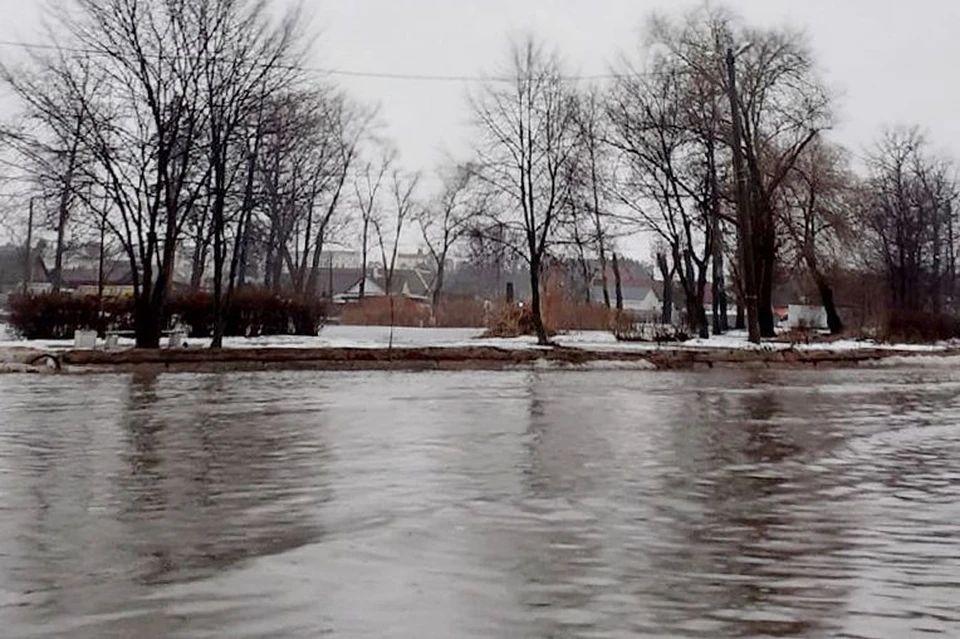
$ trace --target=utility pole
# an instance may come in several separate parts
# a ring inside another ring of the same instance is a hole
[[[753,226],[751,200],[744,163],[742,143],[742,125],[737,91],[735,66],[737,55],[732,48],[727,48],[726,61],[733,136],[732,145],[733,161],[737,184],[737,207],[739,226],[739,241],[749,341],[757,344],[761,341],[758,312],[758,302],[753,244]]]
[[[106,328],[104,321],[104,300],[105,278],[105,246],[108,199],[105,195],[104,199],[103,210],[101,213],[98,264],[98,328],[103,332]]]
[[[32,197],[29,202],[29,210],[27,236],[24,254],[23,285],[23,295],[27,295],[29,291],[29,286],[32,280],[33,267],[32,258],[32,241],[34,217],[34,200]]]

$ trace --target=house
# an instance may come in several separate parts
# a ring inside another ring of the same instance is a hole
[[[395,270],[411,270],[415,269],[422,270],[431,270],[436,269],[430,254],[426,252],[421,248],[415,253],[398,253],[395,263]]]
[[[353,284],[348,287],[343,293],[336,294],[332,297],[335,303],[340,304],[358,302],[362,299],[381,297],[385,296],[385,291],[377,282],[368,275],[361,278],[359,276]],[[361,298],[361,282],[363,282],[363,298]]]
[[[373,274],[364,274],[360,269],[326,269],[321,272],[318,285],[321,296],[331,298],[337,303],[358,302],[360,298],[361,282],[364,282],[364,298],[384,297],[386,293],[386,285],[383,270]],[[430,301],[432,290],[428,280],[429,275],[417,269],[395,269],[391,285],[391,293],[419,302]]]
[[[621,289],[624,310],[632,313],[643,319],[657,321],[661,318],[663,309],[663,296],[664,284],[653,279],[641,273],[621,273]],[[590,299],[596,302],[604,300],[602,279],[597,278],[592,283],[590,290]],[[610,274],[607,283],[607,287],[612,305],[616,303],[615,278]],[[674,310],[678,311],[678,303],[680,299],[675,292],[674,297]]]
[[[22,291],[24,284],[24,247],[8,245],[0,247],[0,294],[8,294]],[[44,292],[49,290],[50,286],[49,274],[41,255],[38,253],[31,257],[31,271],[27,284],[29,292]]]
[[[129,264],[121,260],[106,260],[104,264],[103,275],[104,297],[128,297],[134,295],[133,277]],[[99,295],[100,277],[99,264],[96,268],[84,267],[77,267],[65,269],[60,277],[63,289],[75,292],[80,295]]]
[[[327,250],[321,252],[319,263],[325,268],[336,270],[360,270],[363,266],[361,252],[348,250]]]
[[[432,279],[432,274],[426,273],[420,269],[398,269],[394,271],[391,286],[393,292],[411,300],[425,302],[429,301],[432,296],[432,288],[431,283],[427,281]]]

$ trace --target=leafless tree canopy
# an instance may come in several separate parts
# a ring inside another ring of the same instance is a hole
[[[911,311],[942,312],[947,304],[955,304],[956,268],[956,228],[958,187],[955,169],[950,162],[932,152],[928,143],[916,129],[901,129],[888,132],[869,158],[869,174],[861,203],[862,227],[869,232],[867,242],[868,256],[884,274],[893,308]]]
[[[506,237],[521,236],[523,244],[514,248],[530,268],[533,318],[540,343],[548,343],[540,307],[540,276],[546,254],[563,222],[563,214],[571,196],[570,167],[576,160],[578,144],[577,102],[575,96],[564,81],[564,71],[557,54],[550,53],[532,37],[512,45],[507,73],[510,83],[488,83],[472,100],[478,137],[477,154],[477,175],[497,201],[490,206],[500,223],[507,227]]]
[[[763,336],[774,336],[774,291],[783,283],[803,280],[824,306],[831,332],[844,331],[845,282],[855,277],[885,287],[889,308],[932,313],[956,312],[956,169],[915,129],[892,129],[860,165],[857,156],[831,140],[832,104],[806,37],[792,28],[756,28],[714,4],[646,19],[636,49],[619,53],[609,82],[590,85],[565,66],[560,55],[533,36],[513,42],[504,65],[470,92],[474,147],[468,161],[448,164],[429,177],[401,163],[401,153],[380,134],[378,112],[307,68],[310,41],[299,9],[280,11],[268,0],[69,0],[53,8],[50,49],[31,49],[22,65],[0,64],[0,77],[23,107],[20,116],[0,129],[17,173],[1,177],[24,182],[38,232],[53,248],[51,285],[60,290],[65,258],[72,245],[100,237],[102,246],[117,246],[130,268],[135,299],[137,343],[157,347],[167,303],[177,277],[213,293],[213,346],[220,346],[236,290],[251,284],[303,299],[317,295],[331,246],[359,250],[359,298],[365,297],[369,272],[377,271],[388,294],[399,293],[395,273],[406,243],[413,238],[429,261],[433,306],[438,307],[450,286],[450,257],[464,254],[478,272],[495,272],[482,296],[503,296],[503,278],[529,273],[530,305],[539,342],[549,343],[541,312],[541,280],[547,265],[562,264],[581,303],[623,308],[617,244],[639,232],[653,240],[666,321],[674,320],[672,299],[683,304],[682,320],[701,336],[727,331],[728,297],[753,309]]]

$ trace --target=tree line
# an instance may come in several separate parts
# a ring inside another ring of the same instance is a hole
[[[830,138],[834,105],[804,34],[789,28],[755,28],[723,8],[700,7],[683,15],[650,15],[635,49],[621,52],[607,82],[578,80],[557,52],[533,36],[514,42],[502,67],[468,94],[475,134],[469,156],[438,169],[439,188],[428,190],[420,172],[402,168],[398,150],[382,136],[378,112],[306,67],[311,41],[298,8],[278,12],[268,0],[72,0],[63,8],[50,51],[32,53],[25,65],[2,65],[2,78],[23,105],[23,118],[3,128],[4,140],[27,171],[56,237],[52,284],[57,291],[69,234],[104,233],[119,244],[133,276],[138,346],[157,346],[177,260],[188,251],[192,286],[212,277],[216,347],[222,342],[224,313],[238,290],[253,283],[303,297],[317,294],[322,251],[337,242],[383,264],[385,289],[391,294],[402,239],[414,234],[434,262],[433,304],[441,304],[446,265],[456,252],[522,263],[529,274],[534,327],[542,343],[549,341],[540,313],[541,279],[548,266],[562,260],[583,278],[586,301],[614,307],[608,273],[626,236],[643,233],[654,239],[652,257],[668,298],[678,291],[690,329],[703,336],[728,330],[728,309],[735,305],[741,326],[753,319],[761,336],[774,336],[774,288],[783,277],[803,277],[813,282],[834,334],[845,330],[836,283],[851,274],[880,283],[890,309],[953,313],[956,288],[956,177],[950,159],[936,152],[915,128],[890,129],[862,162]],[[599,281],[602,299],[590,299],[593,281]],[[665,299],[663,320],[670,321],[671,303]]]

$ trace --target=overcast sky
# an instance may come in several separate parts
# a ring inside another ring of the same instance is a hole
[[[313,62],[318,67],[387,74],[472,76],[496,71],[504,58],[510,36],[533,32],[559,49],[574,73],[603,74],[619,51],[636,45],[642,20],[653,10],[681,12],[700,3],[675,0],[304,0],[320,33]],[[789,24],[806,29],[829,84],[839,95],[837,137],[857,151],[868,146],[885,124],[917,124],[927,130],[934,143],[960,158],[960,89],[955,65],[960,61],[960,0],[729,0],[723,3],[755,25]],[[448,152],[463,154],[469,114],[465,99],[470,83],[343,77],[338,82],[365,100],[379,102],[391,136],[398,142],[404,164],[411,169],[433,169]],[[38,29],[42,1],[36,0],[0,0],[0,40],[43,41]],[[19,54],[15,47],[3,46],[0,51],[6,58]]]

